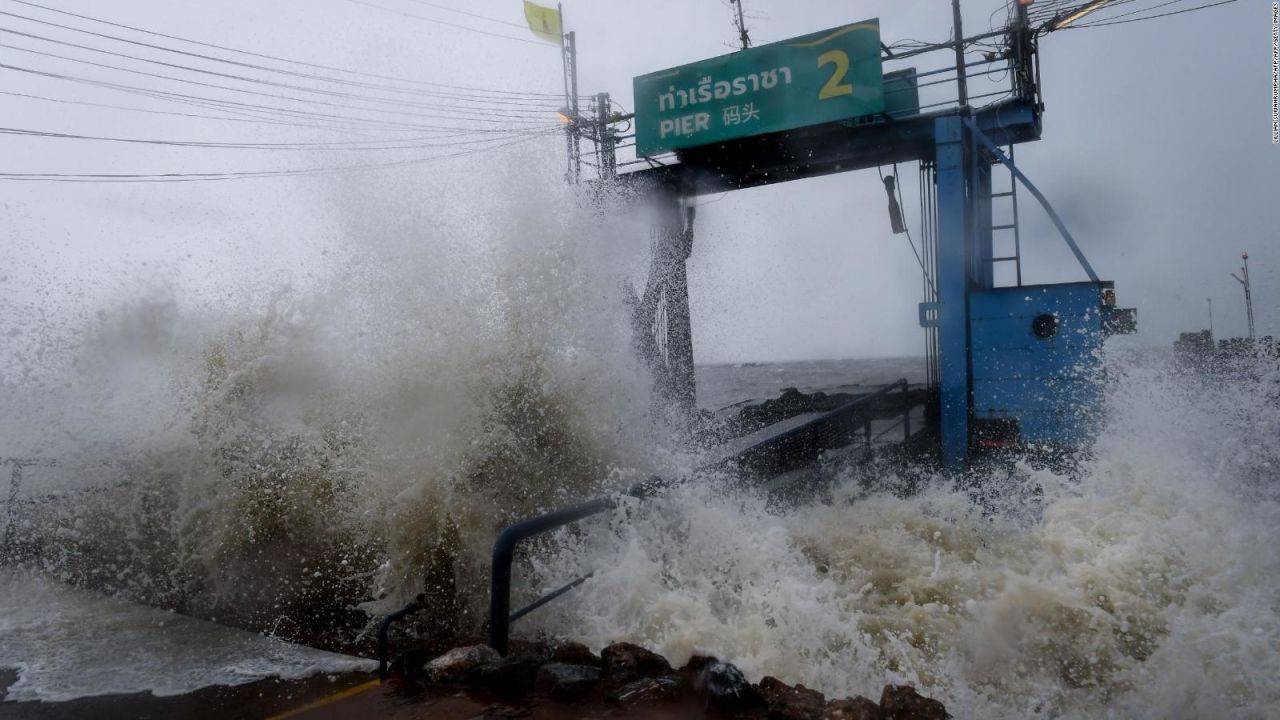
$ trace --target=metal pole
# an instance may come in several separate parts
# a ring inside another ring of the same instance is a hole
[[[1255,325],[1254,314],[1252,305],[1251,286],[1248,269],[1248,253],[1243,251],[1242,256],[1243,264],[1244,288],[1246,303],[1248,326],[1248,335],[1250,340],[1255,340]]]
[[[742,0],[730,0],[736,5],[737,15],[737,22],[740,40],[743,50],[750,48],[750,40],[746,29],[743,15]]]
[[[559,36],[562,59],[562,79],[564,87],[565,105],[564,111],[567,116],[565,126],[566,152],[566,182],[572,182],[573,166],[573,137],[574,133],[572,113],[572,103],[570,94],[569,65],[568,51],[565,44],[563,5],[557,4],[560,32]]]
[[[610,95],[606,93],[600,93],[596,96],[599,163],[599,176],[603,179],[612,179],[616,174],[616,141],[610,123]]]
[[[1020,224],[1017,191],[1017,180],[1011,172],[1010,179],[1010,189],[1012,202],[1014,245],[1016,280],[1018,288],[1023,285],[1021,269],[1020,238]],[[1012,143],[1009,147],[1009,153],[1010,163],[1014,162],[1014,147]]]
[[[1030,66],[1032,54],[1030,24],[1026,5],[1015,0],[1014,6],[1015,10],[1014,25],[1011,33],[1015,56],[1014,89],[1018,97],[1029,100],[1033,94],[1031,90],[1034,86],[1031,76]]]
[[[967,84],[965,69],[963,34],[960,4],[960,0],[952,0],[954,32],[954,45],[956,60],[957,85],[959,106],[964,107],[968,105]]]
[[[970,399],[968,298],[970,286],[968,269],[969,207],[966,192],[969,164],[967,143],[961,116],[950,114],[935,118],[935,149],[937,241],[936,272],[938,299],[937,329],[938,337],[941,460],[945,467],[960,468],[968,455]]]
[[[572,132],[572,176],[574,184],[579,182],[581,170],[580,139],[577,128],[580,117],[578,99],[578,88],[576,66],[576,35],[572,31],[567,34],[568,42],[568,54],[571,92]]]
[[[1242,253],[1243,264],[1242,273],[1243,277],[1238,276],[1233,273],[1230,275],[1243,285],[1244,290],[1246,306],[1248,329],[1248,336],[1251,341],[1255,338],[1255,331],[1254,318],[1252,306],[1251,289],[1248,273],[1247,263],[1248,257],[1247,252]]]

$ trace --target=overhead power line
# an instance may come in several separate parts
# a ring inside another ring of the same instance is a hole
[[[564,102],[559,96],[539,99],[527,98],[512,98],[412,88],[405,88],[389,85],[276,68],[209,55],[131,39],[107,33],[102,33],[0,10],[0,15],[16,18],[24,21],[61,29],[85,35],[188,57],[266,72],[347,86],[435,98],[447,98],[460,102],[475,103],[487,106],[520,106],[539,107]],[[7,32],[64,44],[68,43],[6,29]]]
[[[1219,6],[1235,2],[1238,0],[1220,0],[1220,1],[1180,10],[1120,20],[1113,20],[1107,19],[1085,24],[1080,24],[1067,29],[1082,29],[1100,27],[1138,22],[1177,15]]]
[[[336,126],[291,122],[258,117],[233,116],[229,113],[240,114],[244,112],[225,108],[214,108],[216,112],[228,113],[224,115],[212,115],[171,111],[61,98],[9,91],[0,91],[0,95],[4,95],[45,102],[96,107],[121,111],[182,117],[223,122],[232,122],[327,130],[354,130],[368,132],[373,128],[347,125]],[[383,130],[393,130],[398,132],[423,131],[417,128],[388,128]],[[201,103],[196,106],[203,107],[206,105]]]
[[[530,115],[517,116],[521,119],[508,119],[500,117],[472,116],[459,113],[444,115],[417,112],[405,109],[373,108],[322,100],[280,96],[281,95],[162,74],[91,61],[78,58],[0,43],[0,47],[37,55],[174,82],[268,98],[367,112],[387,113],[434,120],[465,120],[471,122],[521,124],[538,124],[535,119]]]
[[[517,37],[483,30],[460,24],[424,16],[371,3],[364,0],[346,0],[351,3],[429,22],[483,35],[550,48],[555,47],[547,43],[539,40]]]
[[[464,127],[441,125],[431,125],[378,118],[371,118],[256,104],[147,88],[56,73],[0,63],[0,69],[4,69],[76,83],[229,112],[256,113],[267,113],[275,117],[311,120],[326,123],[333,121],[362,123],[364,129],[381,128],[405,131],[462,131],[474,133],[507,132],[508,128]]]
[[[1116,15],[1106,15],[1102,18],[1109,21],[1119,18],[1126,17],[1163,7],[1180,3],[1186,0],[1166,0],[1153,6],[1138,9]],[[1107,11],[1113,10],[1117,7],[1136,1],[1134,0],[1114,0],[1107,5]],[[1092,24],[1092,20],[1088,23],[1077,23],[1078,27],[1087,24]]]
[[[463,15],[496,23],[519,28],[524,29],[528,26],[525,24],[513,22],[478,14],[441,5],[425,0],[408,0],[417,4]]]
[[[316,142],[312,143],[269,143],[185,141],[152,139],[141,139],[82,135],[25,129],[0,127],[0,134],[36,137],[42,138],[113,142],[119,143],[172,146],[211,149],[237,149],[293,151],[340,150],[389,150],[422,149],[491,143],[510,136],[474,138],[440,142],[432,138],[419,138],[416,143],[412,139],[361,141]],[[533,131],[514,131],[509,135],[539,135],[560,129],[557,125]],[[386,145],[395,142],[402,143],[397,145]]]
[[[477,87],[406,78],[367,72],[270,55],[182,37],[106,20],[47,6],[28,0],[9,0],[15,3],[62,15],[148,35],[257,58],[306,67],[427,87],[434,87],[488,94],[530,97],[563,97],[563,93],[541,93]]]
[[[0,32],[24,38],[135,61],[193,73],[269,87],[385,105],[428,109],[470,111],[484,113],[475,117],[482,120],[493,117],[522,118],[530,117],[530,111],[513,111],[509,108],[494,109],[421,102],[410,100],[380,97],[342,91],[321,89],[210,70],[133,55],[4,28],[0,28]],[[550,113],[554,108],[554,104],[544,104],[540,106],[545,113]],[[80,59],[57,56],[77,62],[86,62]],[[220,86],[237,92],[242,90]],[[313,100],[302,100],[306,102],[318,102]]]
[[[0,180],[20,181],[72,182],[122,183],[139,182],[191,182],[329,174],[401,167],[422,164],[496,150],[559,133],[559,128],[499,144],[447,154],[385,162],[339,166],[269,171],[206,173],[168,173],[134,174],[104,173],[97,174],[59,173],[0,173]]]
[[[1041,33],[1065,29],[1080,29],[1138,22],[1187,13],[1228,4],[1237,0],[1222,0],[1165,12],[1153,13],[1156,9],[1179,5],[1192,0],[1162,0],[1149,4],[1143,0],[1041,0],[1030,7],[1027,15]]]

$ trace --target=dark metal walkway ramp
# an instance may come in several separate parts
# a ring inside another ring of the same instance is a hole
[[[706,468],[758,477],[769,477],[791,472],[814,464],[833,451],[866,449],[908,442],[925,427],[927,391],[919,388],[912,389],[906,379],[900,379],[875,391],[858,396],[833,410],[798,414],[724,443],[721,458]]]

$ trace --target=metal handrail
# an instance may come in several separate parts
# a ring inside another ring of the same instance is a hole
[[[595,571],[588,572],[563,586],[542,596],[515,612],[511,612],[510,603],[512,572],[515,550],[521,542],[558,528],[593,516],[616,507],[620,496],[603,496],[579,505],[550,512],[507,527],[502,531],[494,545],[491,574],[489,632],[489,646],[502,655],[508,654],[511,623],[574,589],[592,576]],[[900,379],[825,414],[810,422],[774,437],[769,442],[811,431],[815,424],[841,415],[858,411],[895,390],[909,391],[907,379]],[[655,477],[630,489],[623,495],[639,498],[650,496],[667,484],[661,479]],[[906,439],[910,436],[910,407],[905,407],[902,423]],[[744,453],[759,449],[764,443],[747,448]],[[722,464],[718,462],[701,470]]]
[[[909,382],[904,378],[886,385],[875,391],[857,398],[839,407],[787,431],[771,437],[747,448],[733,456],[720,461],[716,464],[722,467],[734,464],[751,463],[754,458],[767,454],[776,454],[779,448],[785,448],[789,443],[804,442],[809,445],[822,439],[818,433],[822,429],[829,426],[836,420],[844,420],[851,422],[869,405],[874,403],[895,390],[901,390],[905,395],[909,390]]]
[[[494,545],[492,566],[489,629],[489,646],[505,656],[509,648],[510,623],[571,590],[587,580],[594,572],[582,576],[564,586],[541,597],[512,614],[510,610],[510,598],[512,567],[516,548],[522,541],[615,508],[620,496],[603,496],[577,506],[554,511],[535,517],[505,528]],[[661,478],[653,477],[647,481],[634,486],[622,495],[638,498],[649,497],[666,484]]]
[[[379,676],[380,681],[386,681],[388,676],[389,654],[389,644],[388,637],[390,626],[404,617],[425,608],[425,594],[420,594],[410,603],[404,607],[384,617],[379,627],[378,634]]]

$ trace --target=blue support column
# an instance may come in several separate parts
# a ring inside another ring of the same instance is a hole
[[[993,240],[992,233],[992,205],[991,200],[992,182],[991,165],[976,152],[976,144],[969,141],[970,171],[969,188],[970,217],[969,254],[972,263],[971,288],[990,288],[994,286]]]
[[[967,454],[969,438],[969,369],[967,300],[970,274],[969,257],[971,220],[966,183],[970,162],[961,115],[951,115],[935,120],[938,254],[937,261],[940,410],[941,459],[947,467],[957,467],[963,463]]]

